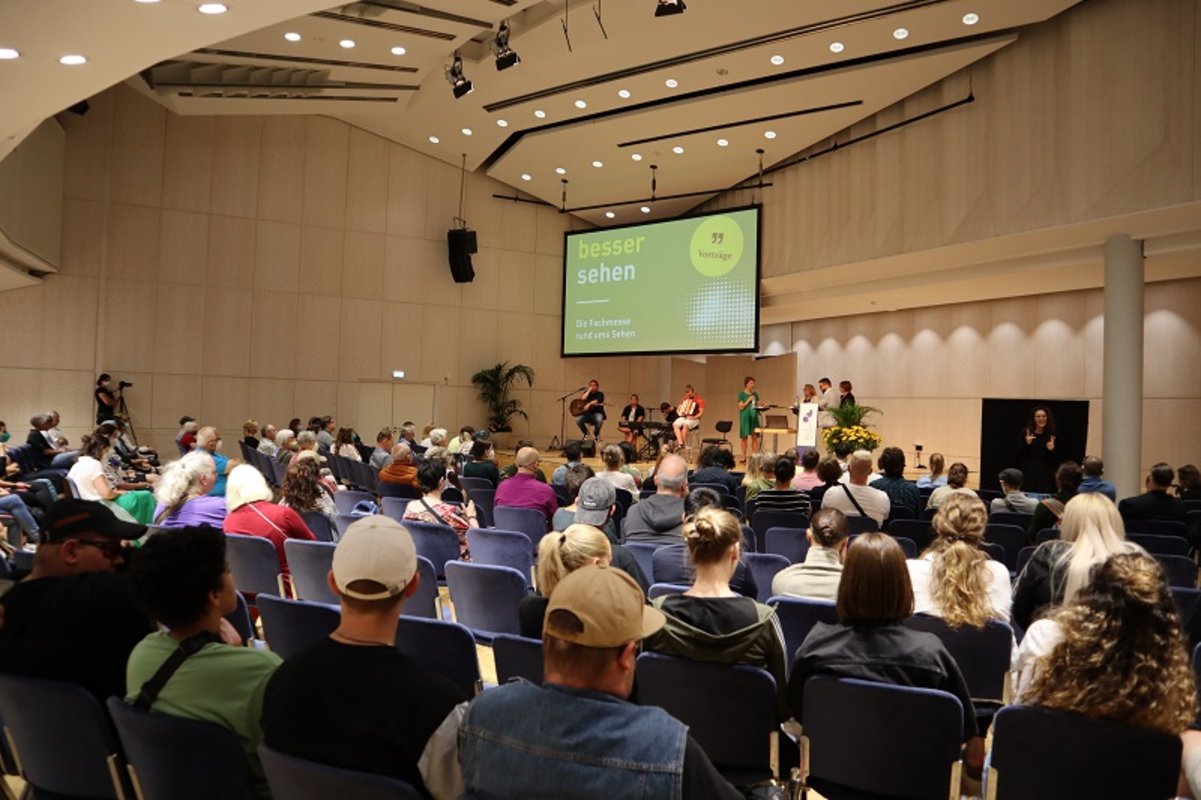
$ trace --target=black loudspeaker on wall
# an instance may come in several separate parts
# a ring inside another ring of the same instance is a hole
[[[475,274],[470,255],[477,253],[477,239],[475,230],[463,228],[454,228],[447,231],[449,263],[454,281],[460,283],[472,282]]]

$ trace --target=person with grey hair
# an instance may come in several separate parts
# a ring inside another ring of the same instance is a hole
[[[672,454],[662,458],[654,475],[656,493],[630,508],[625,519],[626,541],[660,544],[679,544],[683,542],[682,531],[684,512],[684,499],[688,492],[687,462],[681,456]]]
[[[217,480],[217,472],[214,460],[207,451],[198,449],[178,460],[167,465],[155,488],[156,507],[154,515],[154,525],[159,527],[178,528],[207,524],[220,528],[227,513],[225,497],[211,495],[211,491]]]
[[[834,508],[849,516],[870,517],[880,526],[891,512],[891,501],[886,493],[867,484],[872,471],[872,457],[870,452],[865,450],[857,450],[848,455],[848,482],[839,484],[823,493],[821,508]]]
[[[299,444],[295,433],[290,429],[282,429],[276,435],[275,440],[276,452],[274,458],[281,463],[287,465],[299,448]]]
[[[29,446],[35,467],[40,470],[51,468],[53,462],[67,451],[51,443],[45,434],[52,427],[53,421],[51,416],[47,414],[37,414],[30,419],[31,428],[26,441]]]
[[[241,459],[230,459],[219,452],[222,442],[219,431],[215,427],[207,426],[201,428],[197,434],[196,450],[207,452],[212,458],[215,464],[217,478],[210,492],[213,496],[224,497],[227,477],[234,467],[241,463]]]
[[[1033,514],[1038,504],[1037,500],[1028,496],[1021,490],[1024,478],[1022,471],[1015,468],[1006,468],[999,473],[998,479],[1004,493],[1003,498],[996,498],[991,501],[990,512],[1013,512]]]
[[[259,443],[256,449],[261,453],[269,457],[273,457],[277,454],[278,450],[275,440],[278,433],[277,427],[270,423],[265,423],[260,430],[261,436]]]

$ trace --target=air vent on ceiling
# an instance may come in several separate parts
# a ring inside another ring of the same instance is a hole
[[[393,100],[402,92],[415,90],[415,86],[337,81],[330,81],[328,70],[301,69],[241,64],[221,64],[173,61],[159,64],[142,74],[151,87],[161,94],[176,94],[182,97],[265,99],[327,99],[347,100],[356,99],[382,101]]]

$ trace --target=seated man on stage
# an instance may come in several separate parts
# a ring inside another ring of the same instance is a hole
[[[704,412],[704,401],[695,391],[692,385],[686,385],[684,396],[676,408],[678,416],[672,423],[678,445],[681,447],[685,446],[688,431],[698,428]]]
[[[636,438],[638,434],[637,426],[633,426],[629,423],[643,423],[646,418],[646,409],[640,403],[638,395],[632,394],[627,405],[622,410],[618,424],[618,428],[622,430],[625,440],[633,446],[636,442]]]
[[[572,405],[581,409],[576,418],[577,425],[584,437],[589,436],[588,424],[592,425],[594,432],[594,438],[599,439],[602,426],[606,416],[604,408],[605,394],[600,391],[598,382],[594,379],[589,381],[588,386],[580,397]]]

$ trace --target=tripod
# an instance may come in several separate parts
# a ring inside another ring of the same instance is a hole
[[[125,421],[128,432],[135,445],[140,445],[124,395],[124,389],[119,389],[117,395],[115,409],[115,415]]]
[[[562,450],[565,442],[566,409],[567,399],[577,394],[580,390],[576,390],[567,393],[558,399],[561,405],[561,426],[560,433],[557,437],[553,437],[547,448],[549,450]]]

